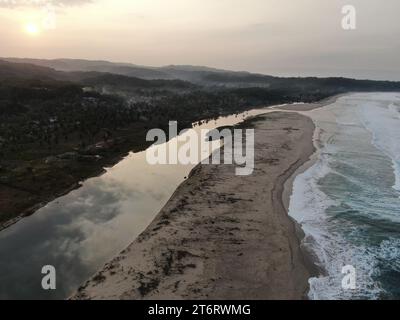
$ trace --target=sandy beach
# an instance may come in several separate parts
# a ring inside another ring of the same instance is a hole
[[[300,248],[301,233],[291,218],[287,215],[282,196],[285,183],[299,167],[306,163],[314,151],[313,141],[314,125],[311,119],[298,113],[274,112],[246,121],[241,127],[255,128],[255,170],[251,176],[236,176],[232,165],[199,165],[192,172],[189,178],[178,189],[148,228],[125,250],[82,286],[71,299],[305,299],[308,288],[308,280],[313,271],[312,265]]]

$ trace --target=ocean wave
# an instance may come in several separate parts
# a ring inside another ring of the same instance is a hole
[[[399,105],[395,103],[391,103],[388,108],[393,114],[394,116],[399,118],[400,120],[400,105]]]
[[[335,109],[336,120],[321,116],[325,111],[315,118],[318,130],[324,133],[315,141],[318,148],[317,159],[314,165],[295,178],[288,212],[301,226],[305,234],[302,245],[314,256],[316,265],[321,269],[321,274],[309,280],[310,288],[309,299],[370,299],[400,297],[400,265],[400,233],[396,225],[399,221],[399,202],[395,192],[387,182],[391,176],[389,159],[393,160],[393,167],[396,177],[395,189],[400,190],[400,147],[397,143],[400,139],[400,117],[396,114],[400,109],[396,103],[389,103],[386,94],[377,95],[351,96],[338,102],[329,111],[331,115]],[[347,265],[353,265],[356,271],[356,290],[345,290],[342,286],[343,275],[342,268]],[[369,139],[372,132],[373,142]]]
[[[338,206],[338,202],[331,199],[324,193],[320,189],[318,181],[332,172],[329,166],[329,156],[322,154],[319,160],[309,169],[295,179],[289,210],[289,214],[300,224],[305,234],[303,246],[314,255],[316,265],[322,270],[322,275],[309,279],[310,288],[309,298],[315,300],[323,300],[364,298],[373,299],[380,295],[381,290],[372,278],[371,266],[372,254],[365,255],[368,249],[362,246],[356,247],[350,245],[337,231],[343,228],[343,221],[334,220],[327,213],[328,208]],[[355,265],[357,272],[357,291],[345,291],[342,287],[343,274],[341,269],[347,265]],[[346,227],[351,229],[350,224]]]
[[[392,160],[393,169],[395,177],[395,183],[392,188],[400,192],[400,112],[399,114],[400,107],[393,103],[388,103],[368,102],[359,108],[362,117],[361,119],[366,129],[367,129],[371,132],[373,137],[372,142],[374,146],[380,150]]]

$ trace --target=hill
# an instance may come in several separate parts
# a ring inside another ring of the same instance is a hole
[[[190,87],[187,82],[206,87],[210,89],[261,88],[274,90],[287,89],[293,90],[326,91],[395,91],[400,90],[400,82],[384,81],[361,80],[337,77],[331,78],[324,78],[310,77],[300,78],[294,77],[286,78],[246,72],[237,72],[200,66],[182,65],[173,65],[161,67],[148,67],[125,63],[116,63],[105,61],[97,61],[70,59],[57,59],[53,60],[35,59],[5,58],[5,61],[19,64],[20,68],[16,67],[21,77],[30,77],[35,74],[41,77],[46,77],[55,79],[87,82],[91,84],[106,84],[148,87],[161,87],[186,88]],[[9,65],[7,71],[0,71],[0,78],[5,73],[12,76]],[[146,83],[138,80],[165,80]],[[177,82],[166,82],[166,80],[181,80],[187,83]],[[131,80],[126,77],[139,79]],[[0,68],[4,68],[4,63]]]

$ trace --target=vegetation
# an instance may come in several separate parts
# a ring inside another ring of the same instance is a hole
[[[175,72],[192,72],[202,76],[207,85],[203,86],[178,79],[172,80],[144,80],[123,75],[95,72],[63,72],[39,66],[0,61],[0,224],[21,214],[28,214],[35,211],[35,205],[47,202],[73,187],[77,187],[77,182],[99,173],[104,166],[116,163],[123,155],[132,150],[141,150],[146,147],[145,136],[148,129],[157,128],[167,129],[169,120],[177,120],[181,127],[190,127],[192,122],[240,112],[258,105],[269,105],[301,101],[313,102],[338,93],[355,90],[359,91],[378,90],[400,90],[400,83],[390,82],[361,81],[341,78],[323,79],[278,78],[240,73],[226,73],[211,70],[189,71],[174,67]]]

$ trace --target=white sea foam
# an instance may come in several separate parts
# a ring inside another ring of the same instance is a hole
[[[395,118],[396,117],[400,119],[400,105],[393,103],[391,103],[388,108],[393,114]]]
[[[368,249],[359,247],[355,248],[350,245],[342,238],[338,232],[334,232],[335,224],[326,213],[327,208],[338,204],[326,195],[321,191],[318,185],[318,181],[333,171],[329,166],[329,155],[322,153],[316,163],[310,168],[302,174],[296,177],[293,188],[294,191],[291,198],[289,210],[289,214],[300,224],[305,234],[303,244],[315,257],[317,266],[323,270],[323,274],[309,280],[310,287],[309,298],[314,300],[327,299],[350,299],[356,296],[373,298],[378,296],[380,291],[371,278],[371,260],[369,256],[365,254]],[[344,275],[341,272],[343,267],[348,264],[357,266],[358,278],[357,277],[358,290],[349,292],[342,289],[342,280]]]
[[[400,107],[394,103],[385,101],[382,102],[378,101],[369,101],[359,107],[363,123],[368,130],[373,134],[373,144],[392,160],[395,177],[395,183],[393,187],[400,192],[400,111]]]
[[[332,162],[336,154],[335,143],[344,143],[329,130],[338,130],[340,136],[343,130],[349,130],[345,137],[351,137],[354,130],[360,130],[368,134],[363,127],[367,128],[374,136],[373,144],[393,160],[396,177],[396,188],[400,189],[400,143],[400,119],[397,115],[399,105],[393,104],[382,104],[383,95],[378,97],[361,95],[337,102],[331,109],[314,112],[313,117],[317,120],[317,128],[322,125],[325,136],[318,139],[320,150],[315,164],[295,179],[289,207],[289,213],[301,226],[305,234],[303,245],[315,256],[317,265],[323,270],[322,275],[309,279],[310,288],[309,299],[355,299],[359,298],[378,299],[384,292],[380,283],[375,280],[380,271],[378,264],[386,260],[393,270],[399,270],[400,240],[395,238],[382,241],[380,246],[369,246],[361,241],[357,243],[348,241],[348,237],[358,239],[360,235],[357,226],[352,224],[352,220],[338,219],[328,213],[328,209],[341,204],[322,191],[320,183],[321,179],[329,179],[328,175],[334,175],[355,183],[355,177],[346,177],[341,173],[335,170],[335,166]],[[344,265],[352,265],[356,267],[357,275],[357,290],[348,290],[342,289],[342,280],[344,276],[341,272]],[[324,112],[332,114],[334,109],[337,113],[337,125],[332,124],[333,120],[321,116]],[[357,129],[344,128],[341,126],[353,126]],[[355,138],[355,143],[364,143]],[[394,99],[392,95],[385,100]],[[346,230],[346,239],[344,235],[342,230]],[[361,112],[356,112],[359,105]],[[353,146],[355,150],[361,146]]]

